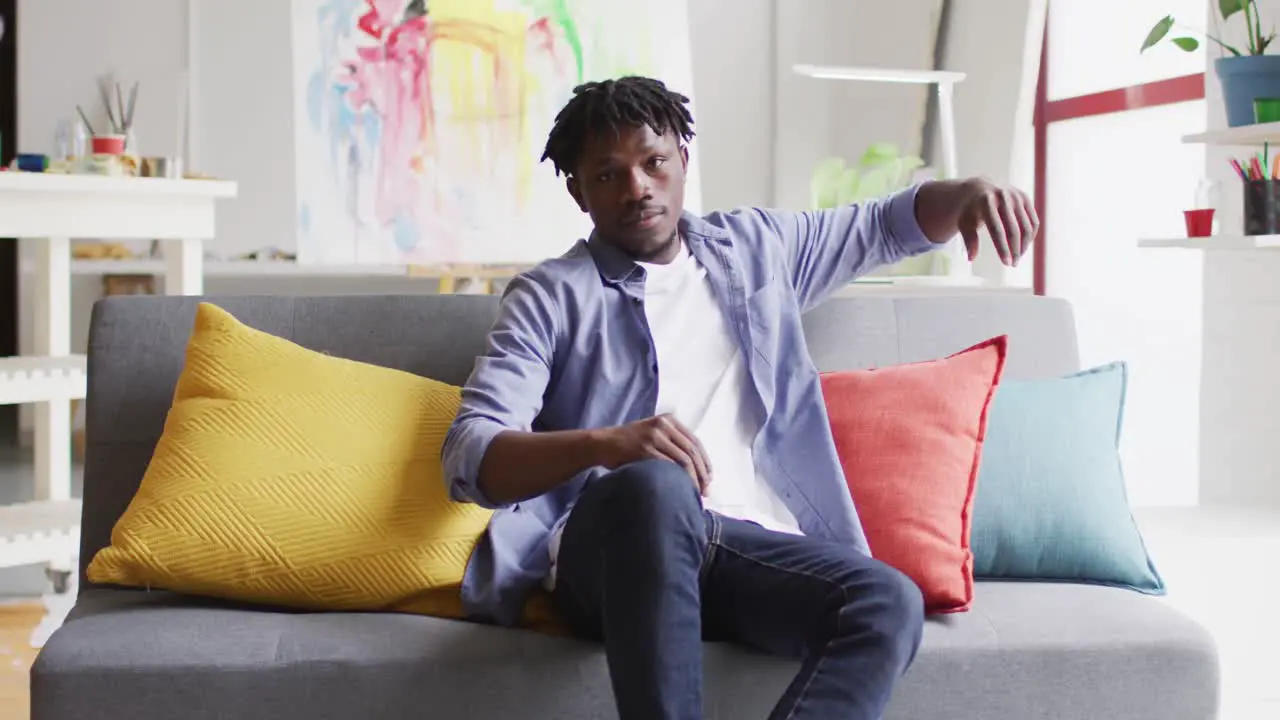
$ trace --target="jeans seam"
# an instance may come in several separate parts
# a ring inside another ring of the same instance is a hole
[[[719,534],[715,533],[715,541],[711,545],[717,546],[746,561],[784,573],[811,578],[839,590],[842,600],[841,610],[849,604],[848,590],[842,584],[817,574],[780,566],[758,559],[719,543]],[[842,622],[844,613],[838,610],[835,619],[835,632],[826,642],[816,662],[807,674],[807,678],[787,716],[787,720],[794,718],[801,708],[807,696],[807,693],[826,658],[826,650],[835,639],[843,634]]]
[[[700,586],[707,575],[714,558],[716,549],[720,544],[721,531],[722,525],[718,517],[712,512],[704,511],[711,522],[711,530],[706,549],[704,553],[701,566],[698,577]]]

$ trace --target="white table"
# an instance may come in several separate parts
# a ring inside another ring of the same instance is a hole
[[[238,187],[232,181],[180,180],[0,172],[0,238],[30,238],[37,241],[38,251],[33,279],[34,353],[28,356],[0,359],[0,404],[35,403],[35,501],[0,507],[0,568],[47,562],[60,569],[70,569],[70,560],[78,549],[80,506],[71,496],[71,401],[86,397],[86,357],[71,354],[70,319],[71,239],[102,240],[161,240],[164,248],[166,294],[195,295],[202,294],[203,241],[214,237],[216,200],[236,197]]]

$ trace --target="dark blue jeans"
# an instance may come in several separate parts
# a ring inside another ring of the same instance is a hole
[[[888,566],[835,543],[765,530],[758,525],[705,512],[690,477],[677,465],[664,461],[642,461],[601,477],[583,491],[566,524],[559,549],[554,597],[563,616],[577,634],[604,642],[615,699],[622,720],[686,720],[702,716],[702,638],[734,641],[764,652],[803,660],[800,669],[769,718],[865,720],[880,719],[895,684],[914,658],[923,630],[923,602],[919,590],[908,578]]]

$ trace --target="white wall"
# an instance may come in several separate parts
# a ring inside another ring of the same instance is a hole
[[[295,182],[291,32],[292,25],[291,0],[191,0],[197,30],[191,50],[195,92],[193,114],[198,120],[192,139],[193,166],[213,176],[237,180],[240,195],[232,202],[219,203],[217,220],[219,238],[213,250],[221,255],[233,255],[272,246],[294,251]],[[159,0],[180,7],[186,0]]]
[[[775,41],[773,9],[776,0],[690,0],[689,11],[694,85],[698,107],[695,125],[701,156],[703,207],[709,210],[748,205],[770,205],[773,201],[773,154],[775,85]],[[726,32],[725,18],[733,18],[733,32]]]
[[[870,143],[890,139],[909,151],[919,151],[926,104],[925,89],[800,78],[790,70],[796,61],[930,68],[941,0],[889,4],[874,0],[689,0],[689,11],[704,208],[750,205],[806,206],[810,170],[819,159],[836,152],[855,158]],[[192,0],[197,30],[190,48],[197,132],[192,136],[193,169],[239,181],[241,197],[218,208],[219,237],[209,251],[225,256],[271,246],[294,250],[292,105],[289,1]],[[51,151],[56,121],[73,117],[78,102],[101,123],[94,76],[113,70],[123,83],[142,82],[136,125],[146,154],[178,154],[184,67],[188,55],[186,0],[136,0],[108,3],[91,0],[20,0],[22,23],[19,51],[19,129],[25,151]],[[1020,101],[1011,86],[1018,45],[1035,22],[1021,13],[986,9],[960,14],[947,66],[970,73],[970,81],[956,96],[962,166],[1007,180],[1007,137],[982,131],[993,116],[1014,127]],[[208,290],[315,293],[422,291],[421,281],[314,279],[209,281]],[[74,347],[84,347],[89,308],[99,295],[99,278],[75,278]],[[1000,55],[983,56],[978,50],[993,36],[1010,38]],[[978,0],[984,2],[1027,4],[1044,0]]]
[[[1031,195],[1034,189],[1034,105],[1039,69],[1047,0],[952,0],[941,68],[968,73],[967,79],[956,87],[955,101],[958,166],[961,174],[986,177],[996,183],[1011,184]],[[973,266],[975,275],[996,283],[1030,287],[1032,283],[1032,262],[1029,256],[1015,270],[1004,267],[993,252],[981,253]]]
[[[881,141],[895,142],[907,153],[920,153],[927,108],[927,90],[921,86],[824,80],[800,76],[791,71],[794,64],[847,65],[932,69],[942,0],[915,0],[909,3],[887,3],[876,0],[775,0],[776,88],[774,151],[773,204],[787,208],[803,208],[809,205],[809,177],[818,162],[833,153],[855,161],[870,144]]]
[[[1200,452],[1201,500],[1207,504],[1280,505],[1280,413],[1276,399],[1280,397],[1280,287],[1280,254],[1265,251],[1236,253],[1218,252],[1203,253],[1204,318],[1201,435]],[[1243,157],[1249,150],[1208,147],[1206,153],[1205,175],[1217,181],[1222,191],[1221,219],[1223,232],[1241,231],[1242,186],[1226,161],[1231,157]],[[1212,64],[1217,53],[1204,53],[1209,128],[1226,128],[1221,89]],[[1258,0],[1258,9],[1267,24],[1280,17],[1280,0]],[[1244,32],[1233,22],[1228,42],[1241,41]]]
[[[1123,359],[1129,364],[1130,374],[1121,447],[1130,499],[1136,505],[1189,505],[1197,502],[1199,486],[1201,343],[1201,258],[1195,253],[1139,249],[1139,238],[1175,237],[1184,234],[1182,212],[1192,200],[1204,166],[1204,148],[1181,143],[1182,136],[1204,128],[1205,103],[1193,102],[1052,123],[1048,129],[1047,292],[1071,300],[1077,319],[1082,359],[1086,367]],[[1175,48],[1140,56],[1137,49],[1153,22],[1171,9],[1161,0],[1075,0],[1050,4],[1049,91],[1051,99],[1096,92],[1184,72],[1186,58]],[[1200,9],[1201,0],[1168,0]],[[1104,13],[1110,20],[1100,28],[1095,19]]]

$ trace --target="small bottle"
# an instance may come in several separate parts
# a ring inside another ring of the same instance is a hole
[[[76,163],[82,162],[89,152],[91,140],[89,130],[81,119],[75,118],[73,121],[74,130],[73,135],[73,158]]]
[[[73,156],[73,145],[72,129],[70,121],[64,119],[58,122],[56,126],[52,153],[50,159],[56,162],[60,161],[65,162],[71,160]]]

